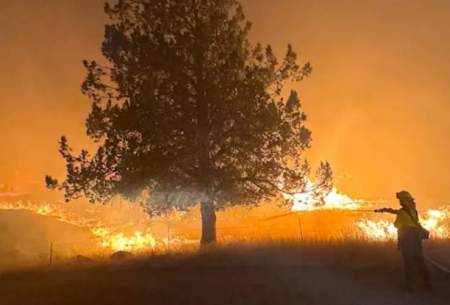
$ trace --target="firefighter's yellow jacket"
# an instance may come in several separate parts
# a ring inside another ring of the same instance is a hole
[[[410,227],[420,227],[418,220],[418,214],[415,208],[412,204],[411,204],[404,206],[402,209],[398,210],[397,216],[394,223],[395,227],[399,230],[404,229]]]

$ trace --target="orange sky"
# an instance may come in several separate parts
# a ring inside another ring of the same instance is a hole
[[[309,155],[314,162],[322,159],[331,161],[336,173],[336,184],[340,190],[356,197],[392,199],[395,191],[406,187],[425,205],[436,205],[450,202],[450,70],[450,0],[376,0],[354,1],[316,0],[244,0],[248,18],[254,22],[252,38],[263,43],[271,43],[278,52],[289,42],[315,67],[314,75],[299,86],[304,106],[309,116],[309,127],[313,130],[314,143]],[[89,102],[80,92],[79,87],[84,75],[81,60],[87,58],[99,58],[99,47],[103,33],[103,0],[3,0],[0,15],[0,125],[1,135],[0,164],[0,183],[19,185],[42,184],[45,173],[63,174],[63,163],[57,152],[57,140],[61,134],[66,134],[77,149],[88,142],[84,130],[84,120],[89,110]]]

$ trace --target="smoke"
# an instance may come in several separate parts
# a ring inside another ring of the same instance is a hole
[[[0,211],[0,270],[27,266],[49,264],[50,246],[53,242],[54,259],[59,260],[72,255],[82,247],[93,246],[91,236],[87,230],[59,222],[51,218],[38,215],[28,211]]]

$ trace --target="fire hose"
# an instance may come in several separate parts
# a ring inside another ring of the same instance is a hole
[[[268,221],[280,218],[293,214],[295,214],[303,212],[312,212],[308,210],[303,210],[305,211],[291,211],[286,213],[273,216],[262,219],[260,220],[263,221]],[[346,212],[361,213],[375,213],[375,211],[371,209],[361,210],[347,209],[349,210],[345,210]]]
[[[443,272],[447,274],[450,274],[450,270],[449,268],[445,266],[428,256],[425,256],[426,261],[427,261],[433,266]]]
[[[425,254],[425,259],[428,263],[442,272],[448,274],[450,274],[450,269],[429,256]],[[277,215],[262,219],[261,221],[268,221],[284,217],[289,215],[294,214],[301,212],[308,212],[308,210],[304,210],[306,211],[293,211],[278,215]],[[376,213],[376,211],[372,209],[360,209],[352,210],[350,209],[346,211],[348,212],[361,213]]]

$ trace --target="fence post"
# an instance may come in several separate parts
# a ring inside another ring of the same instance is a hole
[[[299,213],[298,211],[297,216],[299,231],[299,237],[302,242],[304,239],[302,225],[300,217],[300,211]]]
[[[168,221],[167,226],[167,250],[169,253],[170,249],[170,224]]]
[[[53,242],[50,243],[49,258],[49,266],[51,266],[53,261]]]
[[[448,211],[445,211],[446,218],[447,222],[447,228],[449,236],[447,237],[450,237],[450,221],[448,213]]]

